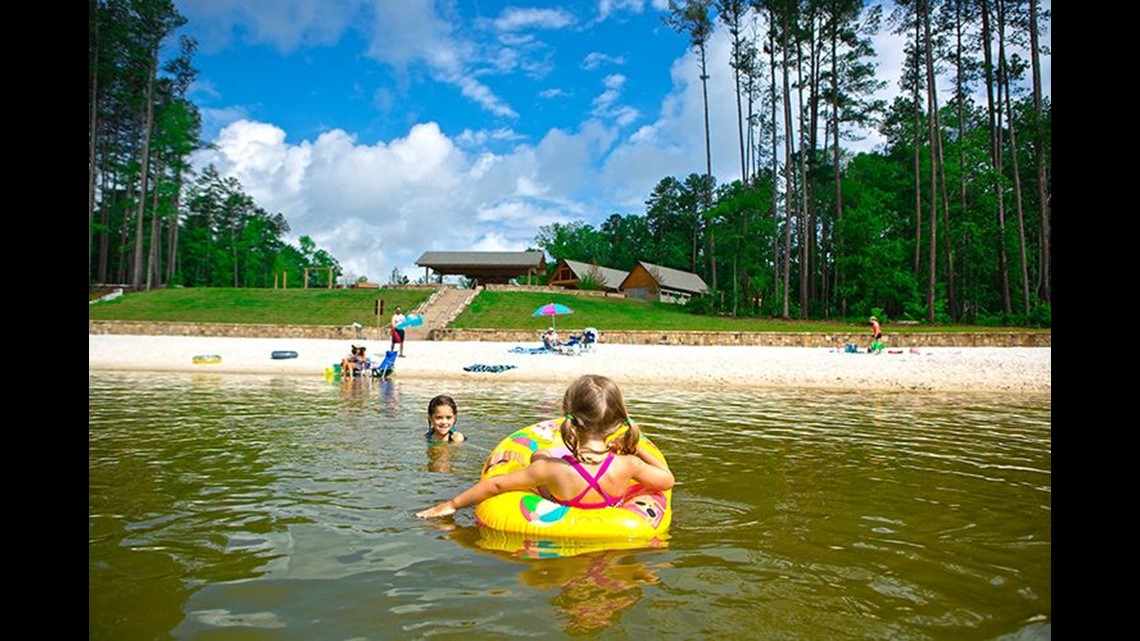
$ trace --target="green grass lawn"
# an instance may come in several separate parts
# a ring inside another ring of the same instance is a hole
[[[381,298],[384,304],[382,322],[386,324],[396,305],[407,311],[417,306],[432,293],[427,290],[382,289],[327,289],[323,288],[277,289],[242,288],[174,288],[127,294],[111,301],[89,305],[89,320],[109,320],[306,325],[349,325],[355,322],[367,327],[376,325],[375,304]]]
[[[354,322],[375,327],[375,302],[383,299],[385,324],[397,304],[409,312],[431,295],[429,290],[381,289],[322,289],[174,288],[127,294],[114,300],[88,306],[90,320],[109,320],[318,325],[349,325]],[[553,323],[565,335],[591,325],[603,330],[623,330],[812,333],[855,333],[870,331],[864,319],[809,321],[693,315],[684,311],[683,307],[665,303],[649,303],[632,299],[523,292],[482,291],[467,309],[449,325],[461,329],[514,329],[538,332]],[[882,327],[887,334],[967,332],[1050,332],[1045,330],[964,325],[902,325],[887,323]],[[549,302],[561,303],[575,311],[570,315],[553,318],[532,316],[535,309]]]

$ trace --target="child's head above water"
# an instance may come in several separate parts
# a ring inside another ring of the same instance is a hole
[[[429,437],[434,431],[439,437],[444,437],[454,428],[458,413],[456,403],[449,395],[437,395],[428,402],[428,411]]]
[[[563,411],[566,416],[561,427],[563,441],[577,459],[582,460],[579,450],[580,444],[589,439],[616,437],[610,445],[618,454],[635,454],[641,434],[636,425],[630,420],[620,388],[608,377],[597,375],[583,375],[568,387],[563,398]]]

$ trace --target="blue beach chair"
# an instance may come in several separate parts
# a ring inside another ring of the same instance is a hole
[[[394,372],[395,361],[398,355],[398,351],[386,351],[384,359],[379,363],[374,365],[371,369],[372,376],[384,380],[388,379]]]
[[[583,330],[582,335],[571,335],[569,339],[563,346],[571,348],[575,352],[589,351],[597,341],[597,329],[592,327],[588,327]]]

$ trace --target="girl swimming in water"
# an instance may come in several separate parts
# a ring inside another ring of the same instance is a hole
[[[597,375],[584,375],[570,385],[563,397],[563,416],[560,428],[562,439],[568,453],[562,454],[541,450],[532,455],[530,465],[513,473],[486,478],[449,500],[417,513],[422,518],[445,516],[507,491],[533,489],[546,499],[564,505],[588,509],[619,506],[631,479],[651,490],[668,490],[676,480],[666,465],[639,447],[640,430],[628,415],[620,389],[610,378]]]
[[[465,440],[465,436],[454,428],[458,414],[456,402],[449,396],[439,395],[429,400],[428,409],[428,426],[426,437],[428,441],[451,442],[461,442]]]

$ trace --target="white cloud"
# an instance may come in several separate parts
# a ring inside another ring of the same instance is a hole
[[[372,23],[371,44],[367,52],[370,57],[401,71],[416,63],[425,64],[436,80],[459,87],[461,94],[495,115],[512,118],[518,115],[513,108],[477,79],[474,69],[479,60],[476,46],[455,36],[449,22],[436,13],[434,5],[428,0],[407,0],[398,3],[378,2],[373,5],[375,12]],[[498,64],[512,67],[514,62],[506,58],[498,58]]]
[[[602,82],[606,89],[593,100],[594,111],[595,115],[605,113],[608,108],[620,97],[622,87],[626,80],[625,76],[619,74],[615,74],[606,77]]]
[[[604,19],[616,12],[621,11],[628,11],[634,13],[641,13],[644,9],[646,4],[645,0],[599,0],[598,7],[598,11],[599,19]],[[656,8],[660,9],[668,6],[668,0],[653,0],[651,4]],[[664,3],[664,7],[657,7],[659,3]]]
[[[471,155],[457,144],[518,138],[509,128],[482,132],[465,132],[452,141],[433,123],[416,124],[404,137],[368,145],[338,128],[324,133],[315,140],[292,144],[286,142],[286,131],[269,124],[240,119],[222,130],[213,149],[200,152],[194,157],[197,168],[213,163],[223,176],[234,176],[262,208],[271,213],[282,213],[291,224],[291,241],[305,234],[339,259],[346,272],[385,281],[394,267],[414,278],[418,276],[414,262],[423,251],[486,248],[521,249],[531,246],[539,225],[578,219],[590,212],[567,194],[578,190],[589,173],[583,165],[591,160],[591,146],[605,139],[596,129],[573,137],[553,132],[536,147],[521,145],[502,156],[485,152]]]
[[[622,56],[613,56],[599,52],[591,52],[585,56],[581,65],[582,68],[588,70],[595,70],[602,66],[607,64],[616,65],[622,65],[626,62]]]
[[[561,9],[535,9],[531,8],[523,9],[513,7],[505,9],[493,23],[495,28],[501,31],[514,31],[528,29],[560,29],[573,23],[574,19],[571,14]]]
[[[300,46],[326,45],[335,43],[356,17],[360,9],[368,4],[363,0],[245,0],[238,2],[223,0],[178,0],[178,11],[196,25],[200,47],[207,53],[230,47],[235,31],[231,25],[242,24],[244,39],[252,44],[266,44],[286,53],[294,51]]]

